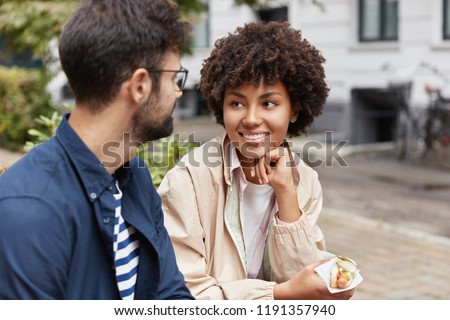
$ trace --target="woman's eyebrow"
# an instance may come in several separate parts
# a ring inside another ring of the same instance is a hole
[[[233,92],[230,92],[226,95],[234,95],[241,98],[246,98],[246,96],[238,92],[231,91]]]
[[[270,92],[262,94],[259,98],[262,99],[275,95],[280,95],[281,97],[281,93],[277,92]]]
[[[281,93],[277,92],[268,92],[263,94],[258,97],[260,99],[264,99],[270,97],[270,96],[279,95],[281,96]],[[231,91],[233,92],[230,92],[226,95],[233,95],[242,98],[246,98],[246,96],[245,95],[238,92],[237,92]]]

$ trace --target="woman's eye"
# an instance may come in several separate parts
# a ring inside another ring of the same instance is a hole
[[[277,106],[277,104],[273,102],[267,101],[268,102],[264,102],[263,105],[265,107],[269,108],[273,108]]]
[[[232,102],[231,105],[234,107],[239,107],[243,105],[239,102],[235,101],[236,102]]]

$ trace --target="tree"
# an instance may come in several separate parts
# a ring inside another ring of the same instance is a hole
[[[19,52],[27,48],[32,50],[35,58],[40,59],[47,63],[51,61],[52,57],[51,47],[48,45],[51,41],[59,36],[65,23],[74,10],[76,5],[80,1],[68,0],[34,1],[16,0],[0,0],[0,35],[6,36],[6,50],[12,50]],[[195,19],[194,17],[207,9],[207,5],[205,0],[170,0],[177,3],[182,13],[188,20]],[[277,0],[233,0],[238,5],[247,5],[254,9],[266,8]],[[318,6],[323,7],[322,0],[309,0]]]
[[[20,52],[26,49],[31,49],[35,58],[41,59],[45,62],[51,61],[52,56],[49,44],[51,40],[58,36],[73,10],[76,1],[71,0],[61,1],[38,1],[4,0],[0,2],[0,35],[4,36],[5,46],[6,52],[11,51]]]

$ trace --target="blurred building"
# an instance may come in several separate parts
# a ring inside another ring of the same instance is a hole
[[[301,29],[303,36],[321,50],[327,61],[325,66],[330,95],[323,114],[313,124],[312,131],[333,131],[343,138],[349,139],[355,143],[391,140],[397,105],[384,91],[391,82],[412,80],[410,100],[414,107],[423,108],[427,102],[427,97],[423,89],[426,83],[443,86],[444,81],[432,68],[444,75],[450,75],[450,0],[318,0],[323,6],[315,4],[313,0],[276,0],[270,2],[271,7],[263,10],[252,10],[246,6],[236,6],[234,0],[208,0],[208,10],[195,25],[191,41],[192,55],[182,57],[182,65],[190,71],[186,88],[174,115],[179,120],[210,115],[196,88],[203,60],[208,56],[215,41],[247,22],[276,20],[289,21],[293,27]],[[58,75],[49,87],[56,100],[70,100],[71,96],[63,75]]]
[[[210,0],[208,11],[194,28],[193,55],[184,57],[181,64],[189,70],[188,86],[177,110],[177,118],[195,117],[207,113],[196,90],[202,61],[207,57],[215,41],[247,22],[261,20],[287,20],[295,27],[301,29],[303,36],[320,49],[327,61],[325,65],[330,94],[324,114],[317,119],[311,129],[317,131],[331,130],[357,143],[377,141],[387,141],[392,139],[391,131],[395,118],[395,103],[381,92],[392,82],[412,80],[410,100],[415,107],[425,107],[428,99],[423,89],[426,83],[443,86],[445,81],[430,68],[433,67],[443,75],[450,75],[450,0],[322,0],[323,8],[314,4],[312,0],[291,0],[270,2],[273,6],[265,10],[253,11],[245,6],[236,6],[233,0]],[[356,138],[355,131],[364,131],[364,137]],[[354,109],[364,109],[365,113],[359,111]],[[362,128],[356,127],[362,124]]]

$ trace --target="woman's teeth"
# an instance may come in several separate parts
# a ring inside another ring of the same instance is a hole
[[[265,134],[261,134],[251,135],[247,135],[245,134],[243,135],[245,139],[252,140],[258,140],[263,138],[267,135]]]

